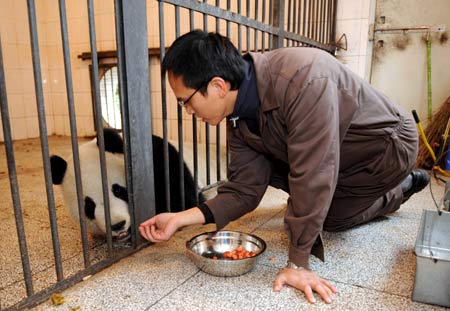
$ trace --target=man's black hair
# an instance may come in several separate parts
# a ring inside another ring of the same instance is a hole
[[[195,30],[181,36],[175,40],[167,52],[162,63],[161,68],[163,73],[168,71],[172,73],[176,76],[182,76],[185,86],[194,89],[200,88],[200,92],[204,93],[208,82],[214,77],[221,77],[226,81],[230,82],[232,90],[238,89],[245,75],[245,66],[243,57],[229,39],[216,33],[208,33],[201,30]]]

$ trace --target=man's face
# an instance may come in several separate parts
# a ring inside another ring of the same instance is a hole
[[[217,82],[216,78],[214,78],[206,84],[207,91],[204,96],[200,91],[191,88],[187,88],[184,84],[182,76],[176,76],[169,72],[168,77],[169,83],[178,101],[185,104],[183,106],[189,114],[193,114],[198,118],[211,125],[218,125],[227,115],[227,110],[224,92],[221,87]]]

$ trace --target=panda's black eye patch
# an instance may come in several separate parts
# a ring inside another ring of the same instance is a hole
[[[94,201],[88,196],[86,196],[85,199],[85,207],[84,205],[85,213],[86,217],[92,220],[96,219],[95,218],[95,211],[96,205]]]
[[[113,184],[112,187],[112,192],[114,196],[128,203],[128,193],[126,188],[118,184]]]

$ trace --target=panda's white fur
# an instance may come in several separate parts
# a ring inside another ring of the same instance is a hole
[[[128,237],[131,223],[128,207],[128,194],[126,185],[122,135],[115,130],[104,128],[106,166],[108,184],[107,186],[110,206],[111,226],[112,236],[124,239]],[[83,196],[82,210],[86,216],[86,221],[89,231],[94,235],[104,236],[106,232],[104,204],[99,154],[99,150],[96,138],[79,146],[79,154]],[[197,205],[197,198],[201,201],[205,200],[202,194],[197,196],[197,186],[190,171],[185,163],[183,167],[184,173],[184,197],[180,197],[179,184],[180,169],[179,164],[180,155],[173,145],[169,143],[169,147],[171,210],[175,212],[180,211],[183,203],[186,209]],[[72,155],[66,160],[54,154],[51,158],[52,181],[56,185],[61,185],[66,207],[69,213],[75,221],[79,222],[78,201]],[[154,175],[156,181],[164,180],[164,168],[163,141],[160,137],[153,135],[152,140],[153,145]],[[166,203],[165,192],[166,186],[164,182],[156,182],[155,187],[155,201],[156,213],[166,212]]]
[[[79,150],[80,167],[82,179],[82,187],[84,197],[91,197],[96,204],[94,220],[86,218],[89,231],[94,235],[102,235],[106,234],[104,205],[101,175],[99,152],[96,139],[80,145]],[[112,231],[112,237],[123,235],[127,231],[130,226],[130,215],[128,209],[128,203],[112,194],[112,184],[118,184],[126,188],[124,160],[123,154],[105,152],[110,210],[111,221],[111,225],[117,224],[125,221],[123,229],[119,231]],[[66,204],[70,204],[67,208],[70,214],[74,220],[79,221],[79,216],[77,198],[77,194],[75,184],[75,175],[72,156],[67,161],[68,166],[61,186]]]

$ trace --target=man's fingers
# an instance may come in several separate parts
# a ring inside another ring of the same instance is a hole
[[[273,290],[276,292],[282,291],[281,290],[285,283],[284,278],[282,276],[278,275],[278,277],[276,279],[274,283]]]
[[[328,296],[332,298],[332,296],[333,292],[332,292],[331,288],[327,287],[329,286],[323,282],[322,282],[316,287],[320,287],[323,288]]]
[[[142,235],[148,240],[152,242],[155,242],[151,234],[150,227],[151,226],[143,226],[139,228],[141,229],[139,230],[142,230]]]
[[[326,287],[327,286],[332,292],[333,293],[337,293],[337,290],[335,286],[334,286],[328,281],[324,279],[322,279],[322,283],[324,283]]]
[[[313,294],[312,289],[310,286],[305,286],[304,291],[306,298],[310,303],[315,303],[316,301],[316,300]]]
[[[326,303],[331,303],[333,300],[333,298],[331,294],[331,290],[328,287],[321,284],[318,284],[314,289],[322,298]]]
[[[154,242],[161,242],[166,241],[169,239],[165,236],[167,235],[163,230],[155,228],[157,227],[153,225],[151,226],[150,227],[150,231],[151,235],[154,240]]]
[[[155,217],[153,217],[149,219],[140,224],[140,226],[147,226],[154,225],[156,221]]]

